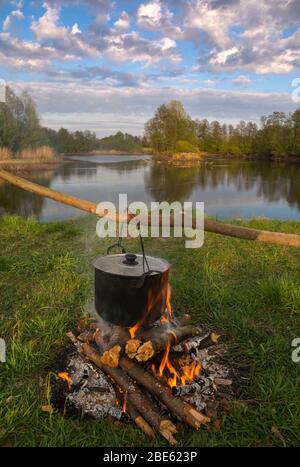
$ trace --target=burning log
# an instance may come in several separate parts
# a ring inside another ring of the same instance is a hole
[[[115,368],[119,365],[119,361],[124,351],[131,359],[135,358],[140,362],[145,362],[164,349],[169,339],[172,345],[187,338],[199,334],[199,329],[192,325],[186,325],[177,327],[173,326],[169,332],[161,333],[156,326],[144,332],[140,335],[144,342],[136,338],[129,338],[130,336],[128,329],[119,326],[115,326],[107,345],[101,332],[97,331],[94,336],[96,344],[104,351],[102,363]],[[81,333],[80,338],[86,342],[91,342],[89,334]],[[183,322],[189,321],[189,315],[184,315]],[[89,338],[85,341],[83,338]]]
[[[120,345],[116,345],[104,352],[102,356],[100,357],[103,364],[108,366],[111,368],[117,368],[119,365],[120,356],[121,352],[121,348]]]
[[[133,361],[124,356],[120,360],[120,366],[124,371],[164,404],[174,416],[178,417],[194,428],[198,429],[201,425],[210,421],[210,419],[199,412],[193,407],[177,397],[173,396],[171,390]]]
[[[172,327],[170,331],[165,333],[160,332],[154,327],[142,333],[141,337],[146,343],[141,346],[138,350],[137,356],[139,356],[139,361],[146,361],[150,359],[155,354],[160,352],[164,349],[169,341],[171,346],[182,341],[187,338],[193,336],[198,335],[200,331],[196,326],[190,325],[185,326],[177,327]]]
[[[175,425],[169,420],[161,417],[159,413],[154,409],[149,400],[142,392],[120,368],[112,368],[104,364],[103,363],[99,354],[93,347],[86,343],[81,344],[72,333],[67,333],[68,336],[76,346],[78,350],[115,382],[116,385],[121,388],[124,393],[127,393],[127,401],[132,404],[149,423],[158,432],[171,444],[176,445],[176,440],[173,435],[177,432]]]
[[[154,351],[153,346],[151,341],[147,341],[138,348],[136,355],[136,360],[140,362],[147,361],[154,356]]]
[[[77,338],[86,343],[92,343],[94,340],[101,351],[104,352],[102,356],[102,363],[111,367],[112,368],[117,368],[119,364],[119,359],[130,336],[128,330],[120,326],[114,326],[111,336],[108,342],[106,342],[106,336],[104,336],[98,327],[93,334],[93,338],[94,339],[90,340],[91,335],[90,332],[82,333]]]

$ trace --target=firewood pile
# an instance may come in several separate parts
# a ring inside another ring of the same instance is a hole
[[[65,368],[56,374],[64,387],[65,401],[68,406],[96,419],[106,416],[125,422],[130,421],[151,438],[159,434],[171,444],[175,446],[179,422],[197,429],[211,423],[218,424],[218,414],[223,400],[234,397],[234,372],[223,356],[227,354],[226,344],[220,342],[220,336],[215,332],[206,333],[199,327],[192,324],[190,316],[186,314],[179,317],[164,316],[150,328],[143,330],[136,325],[131,328],[112,326],[108,329],[108,324],[88,318],[79,323],[77,332],[67,334],[72,343],[73,351]]]

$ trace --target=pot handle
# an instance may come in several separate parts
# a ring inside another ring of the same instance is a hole
[[[162,273],[161,271],[149,270],[147,272],[143,273],[141,277],[136,281],[134,287],[137,288],[141,288],[144,284],[145,280],[147,276],[153,273],[156,273],[161,275]]]
[[[119,234],[117,242],[111,245],[107,248],[107,255],[110,254],[111,250],[114,248],[120,248],[123,254],[127,253],[126,249],[123,247],[122,242],[123,239],[122,234],[123,228],[123,224],[121,224],[121,233]]]
[[[118,242],[115,243],[111,245],[107,248],[107,255],[109,255],[110,254],[112,249],[116,248],[120,248],[122,252],[122,254],[123,254],[127,253],[126,249],[123,246],[120,241],[120,240],[119,238]]]

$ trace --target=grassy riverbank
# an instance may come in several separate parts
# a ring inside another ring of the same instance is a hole
[[[300,336],[300,250],[271,246],[207,234],[204,247],[198,250],[186,250],[181,239],[146,240],[147,253],[166,257],[173,266],[172,282],[173,306],[179,311],[188,310],[195,321],[224,335],[239,364],[248,365],[250,382],[241,395],[241,400],[227,405],[219,431],[209,426],[197,432],[184,427],[177,437],[179,445],[192,446],[248,445],[271,446],[282,445],[282,440],[272,434],[272,427],[277,427],[288,445],[300,445],[300,402],[299,398],[300,366],[291,361],[291,339]],[[50,415],[40,409],[48,403],[47,381],[59,353],[67,343],[65,334],[84,312],[91,295],[93,281],[90,260],[94,256],[105,252],[107,244],[95,236],[95,218],[87,216],[76,221],[58,222],[41,224],[31,220],[26,221],[16,217],[0,218],[0,301],[1,305],[0,324],[0,336],[7,341],[7,364],[0,364],[0,445],[27,446],[120,446],[153,445],[138,431],[130,426],[125,429],[107,421],[70,420],[57,413]],[[248,226],[299,234],[300,222],[254,221],[241,223]],[[132,240],[127,242],[130,251],[138,248],[138,243]],[[157,437],[155,445],[163,445],[164,441]]]
[[[16,173],[30,173],[39,171],[52,170],[61,165],[68,162],[62,158],[58,156],[53,149],[47,146],[43,146],[33,149],[28,149],[20,151],[14,154],[8,148],[0,148],[0,169],[7,170]]]

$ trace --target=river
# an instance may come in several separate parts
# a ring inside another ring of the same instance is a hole
[[[77,155],[71,158],[69,163],[47,172],[42,171],[26,178],[53,189],[95,202],[106,201],[117,202],[119,193],[127,193],[129,201],[142,201],[149,204],[151,200],[160,201],[204,201],[206,214],[218,219],[264,217],[280,219],[300,219],[300,165],[289,163],[262,161],[252,161],[216,158],[210,158],[189,167],[181,167],[167,166],[153,162],[151,156],[114,156],[110,155],[82,156]],[[43,221],[64,219],[82,215],[81,211],[29,193],[0,181],[0,213],[10,213],[34,217]]]

